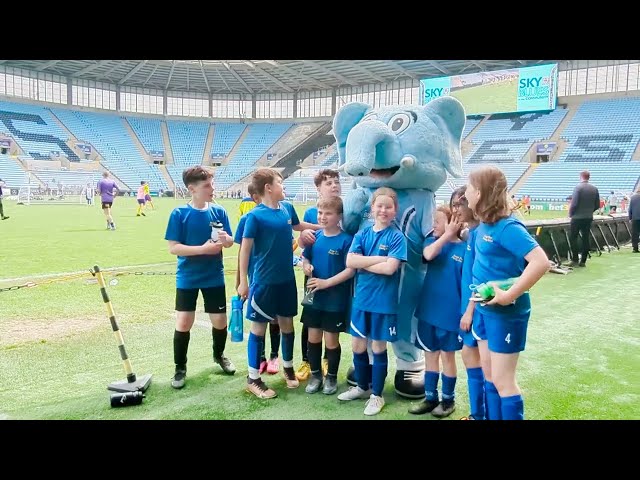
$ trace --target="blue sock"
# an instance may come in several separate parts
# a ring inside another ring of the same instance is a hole
[[[367,351],[360,353],[354,353],[354,357],[355,377],[357,383],[359,387],[365,391],[369,389],[369,384],[371,383],[371,379],[372,373],[369,364],[369,357]]]
[[[249,377],[255,379],[260,378],[259,373],[258,374],[260,363],[261,357],[262,345],[264,341],[264,336],[258,336],[251,332],[250,331],[247,343],[247,353],[249,372]]]
[[[481,367],[467,369],[470,412],[471,416],[476,420],[485,420],[485,400],[484,398],[485,394],[484,390],[485,386],[484,377]]]
[[[457,377],[448,377],[443,373],[441,374],[442,386],[442,400],[446,402],[454,402],[455,398],[455,388]]]
[[[381,396],[386,378],[388,362],[387,350],[380,353],[373,353],[372,383],[372,393],[377,396]]]
[[[501,400],[495,385],[491,382],[485,380],[486,408],[486,416],[487,420],[502,420]]]
[[[424,376],[424,382],[425,388],[426,400],[432,402],[439,402],[439,397],[437,388],[439,377],[439,372],[425,371]]]
[[[281,332],[281,339],[282,355],[283,361],[293,361],[294,339],[294,332],[288,333]]]
[[[502,420],[524,420],[524,404],[523,399],[521,395],[515,395],[513,396],[505,397],[501,397],[501,404]]]

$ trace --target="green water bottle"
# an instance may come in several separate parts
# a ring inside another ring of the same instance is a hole
[[[470,288],[474,291],[473,298],[479,301],[487,301],[492,299],[495,295],[493,284],[497,285],[500,289],[504,290],[508,290],[520,277],[514,277],[509,279],[493,281],[484,283],[477,285],[471,285]]]

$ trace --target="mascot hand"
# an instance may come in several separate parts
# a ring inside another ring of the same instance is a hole
[[[354,234],[357,232],[361,222],[363,214],[366,210],[369,199],[369,194],[364,188],[357,188],[348,192],[345,198],[343,220],[343,229],[350,234]]]

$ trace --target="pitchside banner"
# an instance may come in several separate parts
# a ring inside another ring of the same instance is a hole
[[[446,77],[431,78],[421,80],[421,96],[424,105],[437,97],[448,95],[455,97],[463,103],[467,115],[519,112],[548,111],[556,108],[558,71],[557,64],[547,64],[527,67]]]

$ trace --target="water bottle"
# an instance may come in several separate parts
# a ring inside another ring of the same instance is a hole
[[[115,408],[141,404],[145,396],[142,392],[138,391],[131,392],[117,393],[110,395],[110,401],[111,407]]]
[[[223,227],[222,223],[218,222],[211,222],[210,225],[212,227],[211,236],[211,241],[213,242],[217,242],[219,237],[219,233],[223,228]]]
[[[231,333],[231,342],[243,342],[243,301],[240,296],[237,295],[232,297],[232,307],[231,318],[229,324],[229,330]]]
[[[488,282],[477,285],[470,285],[470,288],[474,291],[473,295],[474,299],[477,299],[483,301],[487,301],[493,298],[495,294],[493,286],[495,283],[498,287],[503,290],[507,290],[517,281],[519,277],[514,277],[508,279]]]

